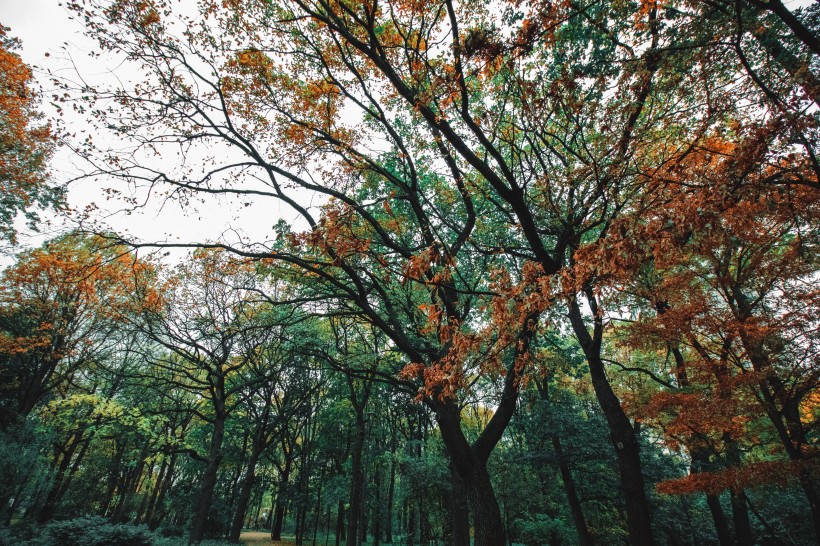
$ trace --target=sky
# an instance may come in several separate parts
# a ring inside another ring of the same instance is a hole
[[[239,234],[250,240],[263,241],[272,235],[271,227],[280,217],[292,223],[296,219],[292,212],[273,201],[245,205],[232,200],[211,200],[196,207],[183,209],[178,203],[150,200],[144,209],[134,211],[119,201],[106,199],[101,188],[109,183],[104,180],[82,180],[70,183],[68,198],[70,207],[80,211],[93,202],[98,208],[97,219],[101,228],[108,228],[138,240],[177,243],[236,238]],[[11,28],[10,35],[21,39],[23,48],[19,52],[24,61],[35,69],[44,97],[51,97],[53,86],[49,80],[49,74],[72,76],[74,63],[84,78],[105,78],[109,73],[111,60],[104,57],[92,61],[87,55],[96,50],[95,42],[83,34],[82,24],[75,20],[59,0],[0,0],[0,24]],[[76,178],[86,167],[67,149],[58,149],[51,163],[52,178],[60,184]],[[20,238],[23,245],[34,246],[41,244],[45,239],[72,225],[73,221],[47,213],[40,234],[23,233]],[[67,111],[64,123],[69,133],[82,137],[88,127],[81,117]],[[121,65],[116,67],[120,79],[133,76]],[[42,107],[48,117],[56,114],[45,100]],[[10,257],[5,257],[0,264],[8,265]]]

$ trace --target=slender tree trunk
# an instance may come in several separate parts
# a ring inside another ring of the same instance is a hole
[[[59,503],[70,485],[71,479],[78,468],[85,455],[90,444],[90,437],[84,437],[81,429],[74,437],[69,448],[64,451],[56,472],[53,484],[48,493],[44,503],[40,509],[37,518],[38,522],[42,524],[48,521],[53,517]]]
[[[415,503],[411,499],[407,499],[407,516],[406,539],[406,546],[415,546],[417,513],[416,515]]]
[[[388,494],[386,506],[385,537],[385,542],[392,544],[393,542],[393,515],[394,495],[396,472],[396,467],[395,456],[391,462],[390,479],[388,487]]]
[[[623,490],[626,507],[629,541],[632,546],[654,546],[654,539],[651,527],[650,511],[645,489],[645,485],[640,456],[640,445],[634,429],[607,377],[604,364],[601,358],[601,344],[603,336],[603,326],[601,320],[597,315],[597,303],[594,298],[588,296],[588,301],[595,316],[593,334],[589,333],[583,319],[577,299],[573,298],[569,303],[569,315],[573,330],[584,352],[589,368],[595,394],[607,422],[610,434],[610,438],[616,453],[621,486]]]
[[[335,541],[335,546],[340,546],[341,540],[345,540],[345,534],[344,515],[345,511],[344,506],[344,502],[341,498],[338,502],[338,507],[336,524]]]
[[[217,473],[222,457],[222,446],[226,419],[227,415],[222,410],[217,410],[214,420],[214,429],[201,486],[189,533],[189,545],[199,544],[203,539],[206,525],[209,514],[217,479]]]
[[[568,465],[567,460],[564,454],[560,439],[557,435],[552,435],[552,443],[558,460],[560,473],[569,504],[578,536],[580,546],[591,546],[594,542],[592,536],[589,532],[577,493],[574,480]]]
[[[177,459],[177,453],[173,453],[167,469],[155,504],[149,519],[149,527],[152,531],[156,529],[165,517],[165,513],[164,506],[165,498],[172,485],[174,472]]]
[[[712,515],[716,530],[719,542],[721,546],[731,546],[733,543],[730,527],[729,529],[728,521],[724,512],[718,496],[716,495],[706,495],[706,501]]]
[[[315,515],[313,525],[313,534],[312,545],[316,546],[318,529],[320,517],[321,510],[322,492],[322,485],[324,481],[325,476],[323,471],[319,481],[318,489],[317,494],[317,499],[315,507]]]
[[[281,475],[277,494],[271,531],[271,539],[275,541],[280,541],[284,519],[285,511],[285,505],[292,464],[292,455],[291,448],[284,451],[285,463],[284,470]]]
[[[167,470],[168,462],[167,456],[164,456],[151,493],[149,497],[148,503],[141,519],[142,522],[150,522],[152,517],[158,496],[163,483],[166,470]]]
[[[255,469],[260,455],[262,451],[262,447],[258,442],[254,442],[251,454],[247,465],[246,472],[241,484],[237,504],[228,538],[229,542],[234,542],[238,544],[245,515],[247,511],[253,486],[255,482]]]
[[[380,468],[375,468],[373,476],[374,504],[371,517],[372,522],[372,530],[373,542],[372,546],[380,546],[381,525],[382,521],[383,513],[381,501],[381,475]]]
[[[730,497],[736,536],[736,541],[739,546],[750,544],[754,544],[754,538],[749,516],[745,491],[741,488],[730,488]],[[725,432],[723,439],[726,446],[727,458],[727,463],[730,468],[739,468],[741,463],[739,449],[735,440],[731,438],[729,434]]]

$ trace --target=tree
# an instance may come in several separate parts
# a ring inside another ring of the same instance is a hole
[[[694,11],[683,33],[676,24],[685,5],[664,9],[654,3],[579,6],[574,4],[513,3],[497,11],[491,2],[360,3],[297,0],[277,2],[201,2],[201,17],[192,20],[164,2],[72,5],[104,48],[122,52],[146,74],[144,86],[93,90],[92,101],[113,99],[123,110],[96,108],[101,124],[135,140],[137,153],[118,157],[91,175],[110,174],[152,188],[162,185],[182,200],[195,193],[281,200],[299,216],[297,227],[279,225],[276,240],[251,245],[219,243],[244,256],[290,264],[306,278],[312,301],[326,300],[329,312],[354,316],[381,331],[406,363],[378,373],[398,391],[418,396],[435,414],[445,447],[470,499],[478,545],[502,543],[505,530],[486,464],[515,410],[518,388],[530,369],[530,344],[547,309],[565,305],[591,371],[596,394],[606,417],[625,495],[631,542],[651,545],[653,539],[636,429],[607,377],[603,344],[605,311],[592,264],[584,261],[584,246],[606,243],[620,214],[640,215],[658,194],[657,183],[713,138],[733,129],[730,120],[743,128],[777,127],[777,116],[737,110],[737,106],[759,98],[760,86],[752,72],[739,77],[734,50],[712,40],[714,21],[708,12]],[[166,142],[187,150],[198,143],[208,144],[215,167],[157,166],[141,154],[161,148]],[[469,442],[461,416],[462,403],[482,387],[491,390],[496,410],[481,434]],[[775,183],[805,183],[810,169],[782,170]],[[318,209],[301,200],[300,191],[318,195],[322,204]],[[796,162],[810,166],[810,150]]]
[[[47,163],[53,151],[54,139],[49,124],[42,122],[43,115],[37,111],[38,96],[34,88],[32,71],[14,51],[20,47],[20,41],[8,35],[9,28],[0,25],[0,196],[0,239],[8,243],[16,244],[16,230],[13,223],[19,213],[24,213],[30,227],[35,228],[39,218],[33,207],[61,207],[63,198],[62,189],[50,184]]]
[[[3,271],[3,283],[0,289],[0,371],[3,380],[0,392],[0,427],[5,428],[15,421],[30,414],[48,396],[60,396],[83,369],[91,365],[118,342],[117,325],[124,315],[131,312],[131,295],[140,281],[151,274],[151,267],[138,259],[123,247],[110,245],[102,238],[68,235],[46,243],[43,247],[22,253],[15,265]]]

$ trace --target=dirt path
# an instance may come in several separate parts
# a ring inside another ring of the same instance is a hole
[[[249,546],[295,546],[294,542],[289,540],[277,541],[272,541],[270,538],[270,531],[248,531],[241,533],[240,540]]]

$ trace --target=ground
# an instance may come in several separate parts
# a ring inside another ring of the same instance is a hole
[[[246,531],[241,534],[240,539],[243,542],[248,546],[293,546],[295,543],[289,540],[277,541],[272,541],[270,538],[270,531]]]

